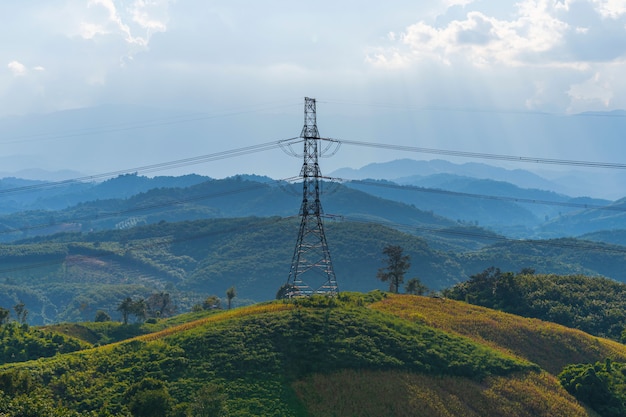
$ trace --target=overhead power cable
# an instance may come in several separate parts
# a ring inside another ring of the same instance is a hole
[[[91,136],[110,133],[135,130],[158,127],[183,123],[195,122],[256,112],[263,110],[271,110],[298,105],[297,103],[282,104],[274,103],[266,103],[266,104],[246,106],[242,108],[236,108],[217,113],[203,113],[185,114],[177,116],[134,122],[112,124],[78,129],[63,131],[56,133],[45,132],[36,134],[30,134],[10,137],[9,139],[0,141],[0,144],[6,144],[63,139],[86,136]]]
[[[626,211],[626,206],[622,205],[601,205],[585,203],[579,203],[571,201],[554,201],[516,197],[500,196],[452,191],[448,190],[422,187],[410,185],[402,185],[394,183],[362,180],[353,180],[338,178],[332,178],[347,183],[361,184],[369,186],[418,192],[447,195],[457,197],[462,197],[483,199],[501,201],[506,201],[516,203],[545,205],[586,209],[602,210],[624,212]]]
[[[432,154],[459,157],[518,162],[542,164],[559,165],[601,168],[618,169],[626,169],[626,164],[605,162],[568,160],[562,159],[543,158],[522,156],[506,155],[461,151],[438,149],[399,145],[339,139],[334,139],[346,145],[377,148],[408,152]]]
[[[269,183],[254,183],[247,186],[224,191],[206,194],[194,195],[186,198],[174,199],[168,201],[142,205],[116,211],[108,211],[67,219],[58,220],[61,222],[69,224],[73,223],[112,218],[139,212],[147,211],[189,203],[247,192],[260,189],[268,185],[277,185],[285,183],[290,183],[301,177],[292,177],[273,181]],[[37,224],[11,229],[7,229],[0,231],[0,235],[44,229],[51,227],[49,223],[45,224]]]
[[[297,144],[298,138],[289,139],[271,142],[203,155],[171,161],[159,163],[132,168],[91,175],[58,181],[40,183],[19,187],[4,189],[0,190],[1,195],[30,191],[55,187],[74,183],[101,180],[112,178],[121,175],[132,173],[147,173],[214,161],[229,158],[275,149],[281,147],[287,141],[292,141]]]

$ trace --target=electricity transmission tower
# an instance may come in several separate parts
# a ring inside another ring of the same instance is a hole
[[[319,158],[327,155],[332,148],[332,155],[338,150],[339,143],[336,139],[320,138],[316,122],[316,99],[306,97],[304,111],[304,125],[300,137],[303,141],[304,149],[302,154],[291,152],[294,156],[303,157],[303,164],[300,175],[303,181],[303,196],[300,212],[301,219],[298,237],[293,256],[285,293],[288,298],[318,294],[335,295],[338,290],[336,279],[324,231],[322,217],[324,216],[320,199],[320,189],[322,177],[318,162]],[[324,141],[325,147],[321,146]]]

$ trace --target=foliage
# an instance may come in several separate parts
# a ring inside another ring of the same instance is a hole
[[[223,387],[214,383],[209,383],[198,390],[194,396],[194,401],[190,404],[188,414],[189,417],[225,417],[229,414],[226,405],[227,395],[224,391]]]
[[[369,307],[451,333],[468,337],[477,342],[516,356],[536,364],[554,375],[558,375],[565,366],[572,363],[593,362],[609,357],[626,362],[626,346],[610,340],[597,338],[581,331],[564,327],[560,325],[535,319],[529,319],[495,310],[448,299],[404,295],[385,298]]]
[[[293,219],[276,217],[258,218],[229,218],[174,222],[159,222],[123,230],[111,230],[88,233],[67,233],[0,246],[0,256],[3,266],[0,276],[0,305],[6,307],[23,300],[29,310],[28,323],[34,325],[71,321],[92,321],[97,310],[108,311],[114,320],[121,320],[121,315],[115,310],[121,300],[127,297],[148,299],[155,294],[166,292],[179,312],[189,311],[211,294],[224,294],[230,286],[237,289],[237,305],[274,299],[277,289],[286,281],[285,259],[291,259],[298,223]],[[347,221],[343,222],[329,222],[324,226],[341,290],[369,292],[374,289],[388,289],[387,285],[370,276],[381,266],[379,256],[386,246],[395,245],[403,247],[403,254],[410,256],[412,266],[406,273],[406,277],[419,276],[423,284],[434,291],[452,286],[472,274],[495,264],[503,270],[518,270],[531,264],[538,272],[602,274],[620,279],[626,259],[624,251],[616,247],[597,247],[575,240],[553,242],[544,245],[539,242],[505,242],[472,252],[454,253],[435,250],[430,241],[377,224]]]
[[[168,317],[172,316],[176,311],[176,307],[169,293],[165,292],[159,292],[151,295],[146,301],[147,312],[150,317],[155,317],[159,318]]]
[[[422,284],[419,278],[415,277],[408,280],[405,286],[405,290],[407,294],[418,295],[423,295],[427,292],[428,288]]]
[[[60,355],[48,360],[0,369],[0,376],[23,370],[33,376],[34,385],[27,389],[40,392],[58,406],[87,415],[97,412],[101,415],[184,415],[201,409],[216,408],[228,411],[229,415],[305,415],[290,384],[295,380],[319,373],[329,374],[341,369],[399,370],[462,377],[477,381],[496,375],[509,375],[536,370],[536,366],[462,338],[366,308],[362,300],[384,299],[380,292],[369,295],[346,294],[336,298],[320,297],[294,302],[277,302],[223,311],[201,319],[127,341],[69,355]],[[25,394],[17,383],[14,397]],[[201,391],[208,384],[217,388]],[[159,412],[150,407],[160,403]]]
[[[403,255],[403,250],[401,246],[395,245],[388,245],[383,250],[385,267],[378,269],[377,278],[384,282],[389,281],[390,288],[390,292],[398,293],[400,285],[404,280],[404,276],[410,267],[410,257],[407,255]]]
[[[81,342],[77,339],[58,333],[43,329],[42,330],[27,326],[18,325],[18,323],[12,322],[0,326],[0,364],[24,361],[53,356],[59,353],[64,353],[76,351],[87,347],[87,344]]]
[[[626,324],[626,285],[604,278],[593,278],[579,275],[563,276],[535,274],[528,270],[518,274],[504,272],[492,267],[479,274],[473,275],[469,280],[444,291],[446,297],[529,317],[550,321],[581,330],[599,336],[620,340]]]
[[[102,310],[98,310],[96,313],[94,320],[96,322],[104,322],[111,321],[111,318],[109,314]]]
[[[574,364],[567,366],[559,376],[561,383],[566,390],[579,400],[588,405],[604,417],[621,417],[626,415],[626,364],[613,362],[608,358],[604,363],[600,362],[593,364]]]
[[[0,307],[0,325],[1,325],[8,321],[8,320],[10,316],[10,311],[7,309]]]
[[[226,294],[228,302],[228,308],[230,311],[231,307],[232,299],[235,298],[236,294],[236,292],[235,287],[230,287],[226,292]]]
[[[221,301],[219,297],[215,295],[210,295],[203,301],[202,308],[206,310],[217,309],[221,309]]]
[[[121,312],[123,320],[123,324],[128,324],[128,320],[130,315],[134,315],[139,322],[145,320],[147,313],[147,305],[145,300],[141,298],[137,300],[133,300],[131,297],[126,297],[118,306],[117,310]]]
[[[173,399],[169,394],[166,385],[162,382],[156,379],[149,377],[131,385],[125,394],[125,401],[127,402],[129,411],[136,417],[165,417],[169,415],[172,408]]]

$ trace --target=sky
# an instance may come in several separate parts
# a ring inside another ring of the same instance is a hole
[[[362,0],[299,2],[280,0],[27,0],[1,2],[0,67],[0,122],[21,116],[100,106],[145,106],[203,115],[219,124],[220,137],[231,136],[227,141],[215,139],[208,148],[196,139],[173,146],[162,143],[148,151],[128,150],[140,159],[127,158],[104,166],[88,160],[84,166],[58,165],[35,158],[42,167],[93,170],[116,169],[210,153],[214,149],[230,149],[298,135],[302,120],[302,103],[305,96],[318,98],[320,133],[358,139],[400,143],[417,122],[406,112],[430,110],[452,113],[488,112],[496,116],[516,113],[570,115],[583,112],[626,110],[626,0],[391,0],[386,2]],[[544,157],[614,159],[625,150],[614,142],[605,146],[582,144],[565,148],[561,145],[507,143],[506,139],[486,139],[484,143],[455,142],[433,136],[418,142],[421,146]],[[35,147],[50,157],[55,151],[47,148],[50,140],[38,144],[32,131],[6,133],[0,159],[27,154]],[[377,151],[361,149],[359,159],[340,158],[333,164],[359,166],[376,159]],[[247,126],[260,119],[235,117],[254,112],[277,119],[256,128]],[[77,127],[70,124],[37,134],[62,135]],[[67,156],[72,138],[54,142]],[[269,167],[278,165],[277,159],[267,163],[267,175],[274,173]],[[293,125],[276,126],[294,117]],[[204,132],[219,130],[204,123]],[[255,164],[259,158],[252,158],[241,165]],[[149,116],[136,126],[148,126]],[[84,135],[74,141],[89,141]],[[20,149],[19,138],[27,139]],[[180,122],[187,129],[192,122]]]

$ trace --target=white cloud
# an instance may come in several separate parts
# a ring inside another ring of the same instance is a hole
[[[380,69],[422,72],[434,64],[440,66],[439,74],[433,72],[440,82],[450,83],[441,73],[465,79],[473,77],[483,83],[484,93],[488,95],[508,97],[511,106],[519,105],[528,108],[568,111],[583,110],[587,105],[597,110],[618,106],[616,90],[622,90],[625,83],[618,77],[610,76],[617,67],[622,68],[626,59],[626,0],[522,0],[509,7],[509,13],[503,13],[502,5],[490,7],[486,2],[447,2],[461,7],[451,8],[435,19],[424,18],[406,27],[403,32],[387,37],[388,45],[371,49],[367,62]],[[516,76],[521,87],[510,85]],[[508,80],[509,84],[497,84],[499,80]],[[461,99],[461,91],[454,93]],[[519,95],[510,93],[515,90]]]
[[[152,34],[167,31],[168,8],[172,0],[135,0],[129,6],[124,7],[122,2],[114,0],[90,0],[87,7],[95,10],[93,14],[85,19],[81,24],[81,36],[86,39],[91,39],[99,35],[110,35],[121,36],[128,44],[140,47],[147,47]],[[96,13],[95,9],[100,9],[106,13],[104,15]]]
[[[17,61],[11,61],[7,66],[10,71],[12,72],[14,76],[23,76],[26,74],[27,70],[25,66],[21,63]]]
[[[553,16],[554,8],[547,0],[527,0],[517,4],[517,12],[514,20],[501,20],[476,10],[468,11],[464,20],[453,20],[444,27],[440,27],[421,21],[408,27],[401,38],[402,42],[407,48],[406,55],[416,59],[429,58],[448,63],[460,60],[479,66],[499,64],[510,66],[535,65],[545,58],[544,54],[562,44],[564,35],[569,28],[568,24]],[[394,60],[385,59],[381,62],[398,62],[397,56]],[[398,52],[394,49],[393,54]]]
[[[616,19],[626,14],[626,0],[592,0],[600,14],[606,18]]]

